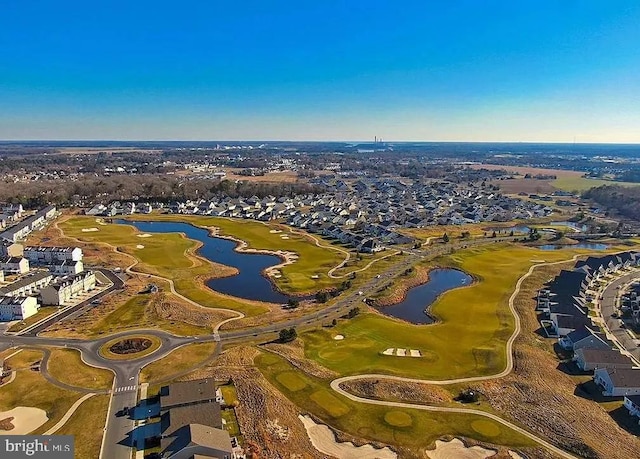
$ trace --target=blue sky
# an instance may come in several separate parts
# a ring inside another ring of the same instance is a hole
[[[360,140],[380,136],[389,140],[616,142],[640,142],[640,1],[609,1],[495,1],[344,1],[146,1],[3,0],[0,15],[0,139],[115,139]]]

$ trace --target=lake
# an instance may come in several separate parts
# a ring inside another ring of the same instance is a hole
[[[608,248],[608,244],[590,242],[580,242],[577,244],[567,245],[551,244],[547,244],[537,247],[542,250],[557,250],[565,248],[579,248],[593,250],[605,250]]]
[[[214,262],[237,268],[240,273],[229,277],[210,279],[206,281],[206,285],[213,290],[236,297],[252,300],[284,304],[292,297],[284,294],[277,290],[269,279],[262,275],[263,270],[269,267],[280,264],[282,261],[278,256],[272,255],[238,252],[234,250],[237,242],[219,237],[211,237],[208,231],[186,223],[176,222],[154,222],[117,220],[116,223],[134,226],[143,233],[183,233],[190,239],[199,241],[203,244],[196,253],[204,258]]]
[[[415,324],[429,324],[435,321],[427,312],[432,303],[442,294],[454,288],[470,285],[474,279],[465,272],[456,269],[446,268],[438,268],[430,271],[429,276],[429,280],[425,283],[409,289],[403,301],[397,304],[378,308],[379,311],[386,315],[402,319]]]

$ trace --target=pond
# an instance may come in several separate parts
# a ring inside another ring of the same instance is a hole
[[[577,244],[570,245],[552,244],[547,244],[537,247],[542,250],[557,250],[565,248],[578,248],[592,250],[605,250],[608,248],[608,244],[590,242],[580,242]]]
[[[240,273],[229,277],[210,279],[205,282],[208,287],[218,292],[245,299],[284,304],[291,298],[275,289],[271,281],[261,274],[264,269],[282,263],[281,259],[275,255],[235,252],[237,242],[219,237],[211,237],[208,231],[186,223],[176,222],[154,222],[117,220],[116,223],[134,226],[143,233],[184,233],[188,239],[199,241],[203,244],[197,251],[198,255],[213,262],[237,268]]]
[[[454,288],[470,285],[473,280],[471,276],[464,272],[456,269],[446,268],[438,268],[430,271],[429,276],[429,280],[425,283],[409,289],[403,301],[397,304],[378,308],[379,311],[386,315],[402,319],[415,324],[429,324],[434,322],[434,319],[428,314],[428,310],[434,301],[442,294]]]
[[[562,226],[566,226],[571,228],[577,231],[578,232],[586,232],[588,228],[586,225],[574,222],[568,221],[554,221],[550,223],[552,224],[550,225]]]

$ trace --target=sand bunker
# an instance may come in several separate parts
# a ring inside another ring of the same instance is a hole
[[[93,228],[84,228],[80,231],[85,232],[95,232],[99,231],[99,229],[95,227],[91,227]]]
[[[270,233],[275,234],[283,232],[280,230],[272,230],[274,229],[270,230]]]
[[[100,218],[96,219],[96,222],[101,225],[107,225],[106,221],[105,223],[103,219],[98,219]]]
[[[308,416],[298,415],[299,418],[302,422],[313,446],[322,453],[340,459],[350,459],[354,458],[363,459],[397,459],[397,454],[387,447],[381,449],[377,449],[368,444],[358,447],[354,446],[352,442],[337,442],[334,433],[328,426],[321,424],[317,424]]]
[[[420,350],[413,349],[409,350],[402,348],[388,348],[382,352],[383,355],[392,356],[394,355],[402,357],[422,357]]]
[[[319,275],[313,275],[312,274],[311,279],[319,279]]]
[[[138,234],[137,236],[141,238],[145,238],[152,237],[152,234],[146,233],[142,233],[144,234]]]
[[[283,240],[288,240],[289,238],[288,236],[282,235],[281,238]]]
[[[143,245],[138,244],[136,247],[138,249],[143,249],[146,247]]]
[[[510,450],[509,449],[508,453],[511,458],[516,459],[526,459],[522,455],[514,451]]]
[[[337,335],[333,337],[334,340],[343,340],[344,338],[344,336],[340,334]]]
[[[45,411],[41,409],[33,407],[17,407],[8,411],[0,412],[0,420],[8,418],[13,418],[11,424],[15,427],[9,431],[0,430],[0,435],[25,435],[32,432],[47,422],[48,418]]]
[[[435,444],[436,446],[435,450],[427,450],[427,456],[432,459],[448,459],[452,458],[461,459],[484,459],[495,455],[497,451],[477,446],[467,448],[461,440],[456,438],[448,442],[436,440]]]

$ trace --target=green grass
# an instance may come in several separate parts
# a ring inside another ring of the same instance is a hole
[[[82,394],[62,389],[50,383],[39,372],[29,369],[30,365],[42,359],[42,352],[34,350],[24,350],[8,360],[9,365],[17,372],[15,380],[10,384],[0,387],[0,411],[7,411],[19,406],[34,407],[42,409],[46,412],[49,419],[44,425],[35,430],[32,434],[41,434],[56,424]]]
[[[374,440],[411,449],[415,451],[426,448],[442,435],[456,435],[513,447],[533,446],[531,441],[501,424],[473,415],[449,413],[431,413],[415,409],[400,409],[354,402],[332,391],[328,381],[312,377],[302,372],[298,372],[298,376],[307,384],[303,390],[291,391],[279,381],[278,375],[298,371],[283,358],[262,352],[256,359],[256,364],[267,380],[299,407],[304,412],[311,412],[324,422],[340,430],[365,439]],[[390,422],[402,425],[390,425]],[[494,435],[497,429],[499,435]]]
[[[362,314],[354,319],[340,322],[332,330],[320,329],[302,333],[306,356],[333,370],[346,375],[378,372],[403,376],[430,379],[446,379],[495,374],[504,369],[506,362],[505,344],[513,329],[513,318],[508,309],[508,299],[512,293],[518,278],[528,270],[532,259],[543,259],[550,261],[568,259],[575,253],[587,253],[574,250],[543,252],[537,249],[506,244],[494,245],[469,249],[433,260],[436,265],[458,267],[474,275],[478,281],[469,287],[451,291],[441,296],[433,305],[431,311],[441,321],[437,324],[420,326],[390,319],[378,314]],[[423,353],[423,358],[385,356],[380,353],[388,348],[418,349]],[[344,334],[345,340],[336,341],[331,338],[336,334]]]
[[[214,342],[198,343],[180,347],[161,359],[154,362],[144,367],[140,373],[140,382],[154,382],[166,380],[199,364],[203,363],[210,358],[214,351],[217,344]]]
[[[53,349],[48,363],[48,370],[50,375],[61,382],[74,386],[91,389],[110,389],[113,381],[113,373],[108,370],[95,368],[87,365],[81,360],[80,352],[73,349]]]
[[[82,404],[60,430],[56,432],[56,435],[74,435],[75,459],[94,459],[99,457],[103,434],[104,423],[109,402],[109,396],[105,395],[98,395],[90,398]]]
[[[59,224],[64,234],[88,243],[104,243],[116,248],[140,261],[135,268],[136,271],[157,275],[173,280],[176,290],[186,297],[206,307],[227,308],[240,311],[247,315],[257,315],[267,311],[265,307],[255,303],[219,294],[203,285],[204,280],[216,276],[214,265],[205,260],[193,255],[188,255],[187,251],[194,251],[198,243],[175,233],[168,234],[157,233],[147,238],[137,238],[138,231],[133,226],[116,224],[98,225],[93,217],[75,216]],[[97,232],[82,232],[82,228],[99,228]],[[144,245],[144,249],[138,249],[136,245]]]
[[[235,387],[233,384],[226,384],[218,387],[220,388],[226,405],[235,406],[239,403]]]
[[[235,437],[241,440],[241,433],[239,425],[233,408],[228,408],[221,411],[222,418],[225,422],[224,427],[228,432],[230,436]]]
[[[300,378],[296,372],[288,372],[277,375],[278,381],[286,387],[290,391],[298,391],[304,389],[306,386],[306,384],[302,378]]]
[[[624,182],[618,182],[609,180],[595,179],[591,179],[582,177],[563,176],[551,181],[551,185],[561,190],[573,192],[573,191],[582,192],[594,187],[598,187],[604,185],[616,185],[629,187],[630,186],[639,186],[640,183]]]
[[[181,336],[193,336],[211,333],[211,329],[206,327],[198,326],[183,322],[177,321],[171,321],[163,319],[154,314],[150,314],[148,308],[148,304],[152,297],[148,295],[136,295],[125,302],[112,312],[96,323],[92,325],[87,334],[89,336],[108,334],[118,332],[128,328],[159,328]]]
[[[289,228],[284,225],[269,223],[265,224],[251,220],[241,220],[216,217],[181,215],[146,215],[127,218],[133,219],[186,222],[201,227],[219,227],[221,235],[231,236],[244,241],[253,249],[274,251],[283,250],[294,252],[300,256],[296,262],[281,269],[282,277],[274,280],[282,291],[293,293],[303,293],[316,291],[321,289],[335,286],[341,282],[327,276],[327,271],[339,264],[345,258],[345,254],[338,251],[316,246],[314,242],[303,235],[289,232]],[[319,236],[315,235],[323,246],[331,246],[330,242],[322,240]],[[281,235],[285,235],[290,239],[282,240]],[[272,230],[283,231],[279,233],[271,233]],[[319,279],[311,279],[315,275],[319,275]]]

